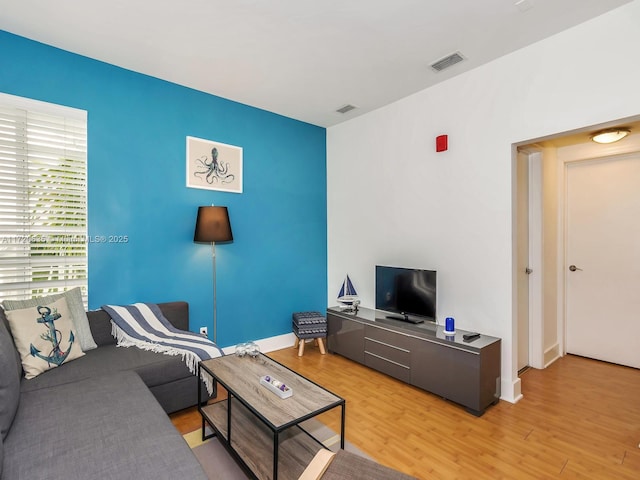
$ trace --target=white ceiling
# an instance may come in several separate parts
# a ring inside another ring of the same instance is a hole
[[[625,4],[631,0],[228,0],[112,0],[108,1],[66,0],[0,0],[0,29],[92,58],[320,126],[330,126],[385,105]],[[458,50],[467,59],[440,74],[433,71],[429,64]],[[345,114],[334,112],[345,104],[354,104],[357,109]]]

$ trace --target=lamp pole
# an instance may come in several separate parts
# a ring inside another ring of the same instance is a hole
[[[213,342],[217,344],[217,304],[216,281],[216,260],[215,241],[212,241],[212,253],[213,275]]]

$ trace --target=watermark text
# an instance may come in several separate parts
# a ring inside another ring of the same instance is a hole
[[[129,235],[78,235],[74,234],[66,235],[50,234],[52,235],[8,235],[0,236],[0,245],[20,245],[45,244],[49,245],[54,244],[80,244],[103,243],[129,243]]]

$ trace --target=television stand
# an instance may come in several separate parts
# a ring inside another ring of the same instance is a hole
[[[464,406],[467,411],[477,416],[482,415],[487,407],[498,402],[501,394],[501,339],[482,334],[473,341],[465,341],[463,337],[467,332],[459,329],[452,335],[444,333],[444,327],[425,322],[421,324],[412,324],[400,319],[390,318],[383,312],[360,307],[357,313],[342,312],[337,308],[328,308],[327,313],[327,330],[328,350],[407,383]]]

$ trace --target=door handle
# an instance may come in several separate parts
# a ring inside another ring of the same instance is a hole
[[[582,269],[578,267],[577,267],[574,265],[570,265],[569,268],[570,271],[573,272],[574,272],[578,270],[582,271]]]
[[[530,268],[528,266],[525,270],[525,272],[528,276],[529,275],[534,271]]]

